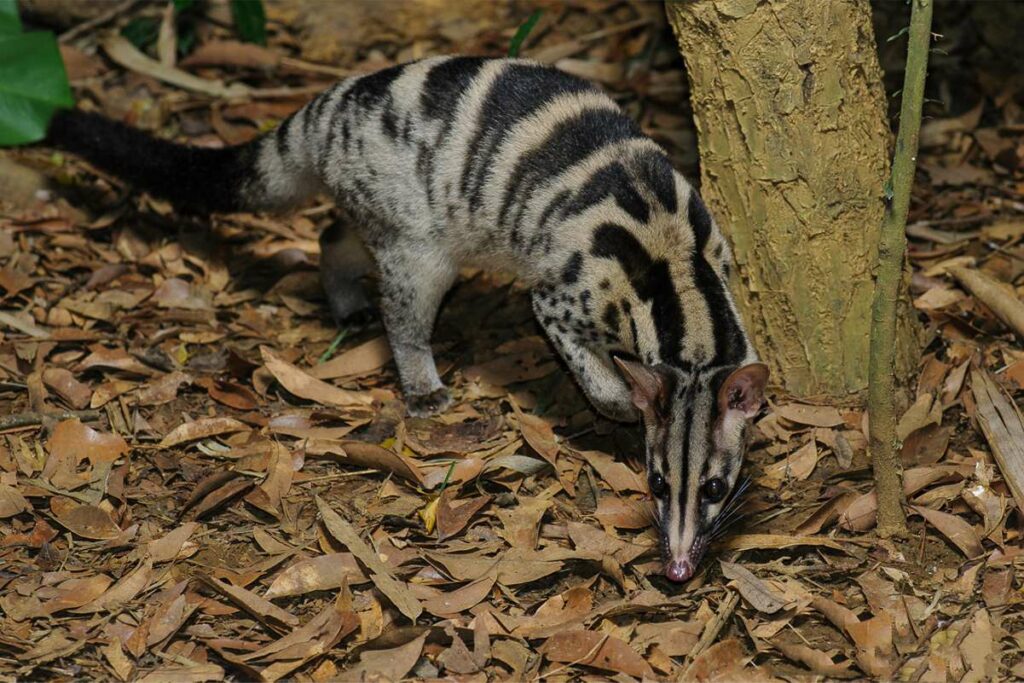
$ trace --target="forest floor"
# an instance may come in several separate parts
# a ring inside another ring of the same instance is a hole
[[[994,296],[1020,297],[1024,272],[1023,82],[981,81],[986,89],[968,113],[926,122],[910,232],[914,304],[927,332],[919,374],[900,424],[912,536],[902,543],[877,539],[861,408],[793,400],[776,391],[756,425],[745,517],[684,587],[665,581],[640,465],[638,430],[596,418],[539,333],[523,289],[502,275],[466,272],[443,309],[434,339],[441,369],[457,400],[451,411],[431,419],[406,419],[380,321],[338,330],[326,312],[316,268],[318,232],[336,218],[328,204],[284,216],[188,216],[39,145],[0,158],[0,679],[300,680],[539,678],[789,680],[807,675],[973,681],[1024,677],[1021,514],[996,453],[1021,456],[1024,355],[1017,337],[958,279],[980,272],[1004,283]],[[438,52],[501,54],[535,3],[346,4],[289,2],[270,5],[269,49],[240,45],[221,7],[175,28],[158,6],[141,6],[70,40],[64,53],[80,104],[195,144],[238,143],[268,129],[336,77]],[[603,83],[691,177],[697,164],[685,77],[659,3],[579,0],[545,11],[523,51]],[[172,86],[150,62],[126,60],[110,30],[160,31],[167,46],[178,36],[194,46],[174,67],[197,77],[188,90]],[[228,99],[211,95],[225,83],[245,83],[254,90]]]

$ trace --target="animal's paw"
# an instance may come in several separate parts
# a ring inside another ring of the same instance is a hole
[[[406,404],[408,415],[415,417],[425,417],[438,414],[443,412],[452,405],[453,400],[448,389],[443,387],[425,394],[408,396],[406,399]]]
[[[353,327],[361,328],[366,327],[378,319],[378,314],[374,308],[369,306],[350,312],[346,312],[343,316],[339,317],[337,313],[332,311],[332,316],[338,328]]]

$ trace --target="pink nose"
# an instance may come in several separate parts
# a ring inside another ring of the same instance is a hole
[[[665,572],[665,576],[671,581],[680,583],[688,580],[694,575],[694,566],[687,560],[683,559],[670,562],[666,567]]]

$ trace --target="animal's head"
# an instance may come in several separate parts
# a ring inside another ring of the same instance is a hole
[[[634,361],[615,358],[630,388],[633,402],[642,416],[646,439],[646,465],[649,489],[656,502],[666,575],[671,581],[682,582],[692,577],[711,540],[727,521],[733,511],[731,504],[737,493],[737,482],[746,450],[748,422],[761,408],[769,372],[767,366],[757,363],[708,371],[691,375],[663,365],[651,366]]]

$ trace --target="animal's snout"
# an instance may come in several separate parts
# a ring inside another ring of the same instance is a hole
[[[665,570],[665,575],[670,581],[681,583],[687,581],[693,576],[695,568],[694,564],[687,559],[673,560],[667,564]]]

